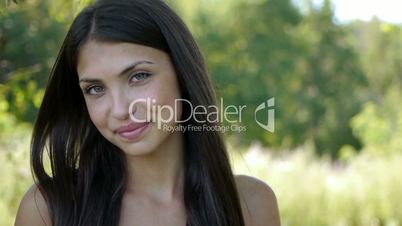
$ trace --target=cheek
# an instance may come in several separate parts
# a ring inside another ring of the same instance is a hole
[[[153,102],[149,104],[142,102],[136,104],[135,118],[144,118],[148,116],[155,122],[160,118],[167,120],[174,114],[177,115],[176,118],[179,119],[181,114],[181,104],[179,101],[175,107],[175,100],[180,98],[179,92],[174,84],[170,84],[162,81],[158,81],[149,86],[145,89],[141,90],[141,95],[136,94],[134,100],[142,99],[144,100],[148,98]]]
[[[87,101],[86,103],[89,115],[92,121],[97,128],[100,129],[104,127],[107,121],[105,118],[106,115],[104,110],[101,104],[97,104],[91,101]]]
[[[173,82],[163,84],[163,85],[156,90],[155,91],[157,95],[155,95],[156,102],[156,106],[166,106],[166,108],[166,109],[159,113],[164,116],[164,118],[168,117],[168,115],[172,113],[167,109],[168,108],[173,110],[173,114],[175,114],[176,118],[180,118],[182,106],[181,105],[181,101],[175,101],[181,98],[179,89],[176,83],[172,81]]]

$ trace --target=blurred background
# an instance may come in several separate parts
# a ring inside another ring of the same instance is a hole
[[[268,132],[256,125],[253,111],[244,113],[241,124],[247,126],[246,132],[233,132],[225,134],[234,168],[236,173],[253,175],[267,182],[277,194],[283,226],[402,226],[402,113],[401,109],[402,87],[402,6],[398,0],[379,1],[345,0],[168,0],[168,2],[187,23],[200,45],[205,57],[219,96],[224,98],[225,105],[245,105],[253,109],[268,98],[275,97],[275,133]],[[20,201],[24,193],[33,182],[29,165],[29,145],[32,128],[50,71],[67,30],[74,17],[91,0],[28,0],[15,2],[11,0],[0,0],[0,226],[12,225]]]

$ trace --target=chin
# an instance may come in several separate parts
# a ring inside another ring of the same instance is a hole
[[[119,148],[124,152],[124,154],[127,156],[135,157],[144,156],[152,154],[155,150],[156,149],[153,149],[149,143],[141,142],[139,142],[139,143],[127,145],[125,145]]]

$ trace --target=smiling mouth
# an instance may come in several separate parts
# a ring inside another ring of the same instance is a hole
[[[127,126],[122,127],[115,132],[118,134],[118,135],[126,140],[132,141],[138,139],[148,127],[150,123],[148,122],[144,123],[133,123]]]

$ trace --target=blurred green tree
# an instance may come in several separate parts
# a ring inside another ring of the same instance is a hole
[[[209,7],[198,14],[196,34],[205,52],[206,58],[218,87],[219,93],[228,104],[245,105],[254,110],[259,104],[270,97],[276,97],[276,131],[272,134],[256,126],[253,110],[246,112],[243,123],[247,126],[247,133],[237,135],[245,145],[256,139],[271,147],[290,148],[312,141],[318,154],[327,153],[336,158],[340,148],[347,143],[359,150],[361,144],[353,134],[349,124],[350,119],[360,111],[363,100],[360,94],[367,84],[366,78],[361,69],[358,57],[352,46],[345,42],[348,36],[344,27],[333,22],[333,9],[328,0],[319,8],[311,7],[306,15],[301,15],[298,10],[290,1],[278,0],[257,0],[253,1],[243,1],[219,3],[221,7]]]
[[[365,97],[367,101],[361,113],[354,117],[351,123],[354,133],[364,142],[364,150],[375,155],[389,155],[402,151],[402,143],[401,139],[402,133],[402,118],[400,102],[402,95],[402,27],[382,22],[375,18],[369,22],[358,21],[349,25],[350,33],[356,48],[359,53],[363,68],[368,78],[370,88],[365,90]]]
[[[67,30],[67,25],[70,24],[73,17],[77,11],[90,1],[86,0],[62,1],[54,1],[46,0],[44,1],[19,1],[18,5],[14,4],[2,9],[0,15],[0,84],[4,85],[2,98],[3,96],[7,101],[7,111],[15,115],[19,121],[32,123],[36,117],[37,111],[41,101],[46,83],[57,54]]]
[[[299,92],[301,97],[299,109],[305,108],[308,113],[309,117],[305,126],[307,139],[312,139],[319,154],[328,153],[333,157],[337,157],[338,153],[342,146],[346,145],[350,145],[357,149],[361,149],[361,143],[352,132],[349,122],[353,116],[360,112],[362,105],[365,100],[362,96],[363,91],[368,87],[367,79],[362,69],[358,55],[352,45],[347,42],[348,36],[346,28],[342,25],[338,25],[334,23],[334,16],[330,1],[326,0],[321,7],[317,9],[311,8],[300,27],[302,31],[299,36],[307,43],[306,54],[302,57],[301,61],[305,60],[302,68],[306,68],[303,74],[303,87]]]

